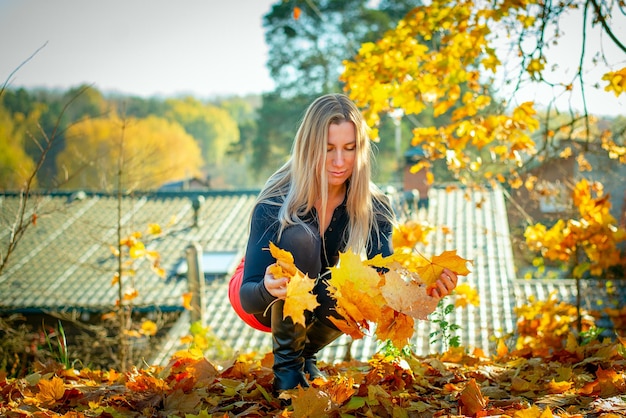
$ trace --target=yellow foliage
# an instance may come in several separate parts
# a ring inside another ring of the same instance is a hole
[[[319,304],[316,297],[312,292],[316,281],[298,271],[290,279],[287,285],[286,292],[286,297],[283,310],[283,318],[291,317],[294,323],[298,323],[306,327],[306,322],[304,310],[312,312]]]
[[[468,283],[461,283],[454,289],[454,295],[456,296],[455,305],[457,307],[465,307],[469,305],[478,306],[480,305],[480,298],[476,289],[472,288]]]
[[[540,352],[550,349],[561,349],[568,346],[568,338],[577,319],[577,310],[576,306],[557,300],[554,291],[547,300],[541,301],[530,298],[529,303],[515,308],[515,312],[518,318],[517,326],[519,335],[516,345],[517,349],[529,348]],[[594,324],[584,323],[585,330]]]
[[[446,251],[430,260],[412,251],[412,247],[400,246],[395,253],[387,257],[377,256],[367,261],[351,251],[340,253],[337,265],[330,268],[331,275],[327,282],[330,294],[336,302],[336,310],[342,319],[330,318],[336,327],[356,340],[371,333],[374,324],[377,337],[382,340],[390,340],[398,347],[404,347],[412,336],[414,331],[414,318],[425,320],[436,309],[439,299],[429,295],[430,286],[434,284],[446,267],[459,275],[468,275],[467,262],[472,263],[456,255],[456,251]],[[281,249],[270,243],[270,251],[277,260],[276,266],[282,270],[276,272],[289,278],[283,313],[284,317],[291,317],[294,322],[306,325],[304,310],[313,311],[319,304],[313,291],[315,281],[302,274],[293,264],[293,257],[289,252]],[[415,225],[403,229],[409,233],[401,236],[404,243],[413,246],[416,238],[411,234]],[[295,270],[294,274],[285,273],[283,266],[288,270]],[[386,270],[380,272],[376,268]],[[475,297],[473,303],[478,301]]]
[[[366,121],[372,127],[378,126],[382,114],[401,108],[407,114],[418,114],[431,107],[435,117],[441,116],[453,109],[450,122],[435,126],[421,127],[413,131],[412,146],[421,146],[431,159],[445,159],[449,169],[458,174],[463,170],[470,170],[479,175],[480,170],[489,170],[488,166],[470,154],[485,149],[491,154],[494,163],[518,165],[522,162],[521,153],[535,153],[535,144],[529,134],[540,126],[531,102],[524,103],[513,110],[510,116],[485,112],[492,99],[482,93],[488,89],[481,81],[477,65],[494,72],[501,63],[492,42],[496,36],[491,33],[491,23],[499,21],[508,16],[515,16],[519,25],[530,29],[535,23],[535,18],[528,13],[526,7],[539,3],[535,0],[503,1],[497,9],[485,8],[470,1],[462,1],[451,4],[441,1],[434,1],[427,5],[416,7],[399,22],[396,28],[387,32],[379,41],[364,44],[356,56],[344,62],[344,71],[341,78],[349,95],[363,110]],[[530,60],[527,70],[535,77],[539,78],[546,65],[542,57]],[[501,175],[491,177],[502,182],[507,180]]]
[[[623,262],[618,244],[626,239],[626,230],[617,226],[617,221],[610,213],[611,204],[608,195],[603,195],[601,185],[595,183],[590,185],[587,180],[583,179],[577,183],[573,192],[574,206],[578,208],[579,219],[559,220],[549,229],[540,223],[527,228],[524,235],[529,248],[534,251],[539,251],[544,258],[564,262],[576,261],[578,265],[574,272],[575,277],[581,277],[587,271],[594,275],[599,275],[607,269]],[[589,263],[582,263],[578,261],[579,249],[583,251],[589,259]]]
[[[93,188],[111,190],[117,187],[117,174],[122,170],[122,189],[149,189],[157,187],[168,181],[181,179],[198,174],[203,163],[199,146],[194,139],[178,124],[153,116],[143,119],[130,118],[123,120],[116,116],[83,120],[69,127],[66,136],[66,147],[57,158],[57,165],[65,167],[68,173],[81,172],[81,176],[71,176],[63,186],[69,188]]]
[[[540,78],[540,73],[544,70],[545,66],[545,59],[541,58],[532,58],[526,67],[526,71],[534,78]]]
[[[406,247],[413,248],[419,243],[423,244],[427,244],[427,237],[433,228],[426,224],[411,220],[407,221],[407,222],[394,226],[392,237],[392,243],[394,248]]]
[[[606,73],[602,78],[602,80],[608,81],[608,85],[604,89],[608,92],[612,91],[617,96],[618,96],[626,91],[626,66],[618,71]]]

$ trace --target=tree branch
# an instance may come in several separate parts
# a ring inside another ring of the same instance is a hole
[[[615,44],[619,48],[626,53],[626,47],[615,35],[609,26],[603,14],[599,4],[598,4],[597,0],[588,0],[592,4],[597,15],[598,20],[607,34]]]

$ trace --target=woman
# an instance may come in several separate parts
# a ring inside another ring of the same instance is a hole
[[[368,259],[378,254],[392,255],[391,235],[394,216],[387,198],[370,180],[371,147],[366,125],[359,110],[345,95],[330,94],[318,98],[309,107],[296,134],[290,159],[270,177],[259,195],[251,219],[250,234],[246,252],[243,279],[239,294],[243,309],[271,328],[274,359],[274,388],[277,392],[308,385],[306,374],[312,379],[323,376],[316,364],[316,353],[342,334],[328,318],[340,318],[334,309],[335,303],[328,293],[326,280],[320,277],[338,261],[339,252],[350,250],[356,253],[366,252]],[[275,261],[268,249],[270,241],[292,254],[296,266],[310,278],[317,279],[314,291],[320,305],[308,319],[306,326],[294,324],[290,317],[283,321],[283,310],[287,279],[274,277],[267,270]],[[457,284],[457,276],[449,270],[445,270],[431,295],[440,298],[450,293]]]

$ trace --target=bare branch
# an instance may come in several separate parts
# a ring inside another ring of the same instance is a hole
[[[9,75],[0,89],[0,96],[3,96],[2,95],[10,83],[12,78],[15,73],[27,63],[46,46],[48,42],[47,41],[41,46],[32,54],[12,71]]]
[[[605,17],[602,12],[601,8],[597,1],[598,0],[588,0],[593,6],[598,20],[607,34],[615,44],[619,48],[626,53],[626,46],[617,38],[608,24]]]
[[[57,119],[56,124],[50,137],[42,130],[41,134],[43,135],[46,141],[46,145],[43,149],[38,159],[34,168],[27,179],[20,193],[20,201],[15,220],[11,226],[12,232],[9,237],[5,251],[0,260],[0,275],[8,263],[9,259],[19,243],[19,242],[30,226],[34,224],[34,218],[36,217],[38,208],[36,202],[32,209],[32,215],[28,216],[27,211],[28,204],[31,200],[32,188],[36,177],[41,168],[57,137],[57,132],[62,118],[71,103],[87,89],[91,87],[87,86],[77,92],[63,107]]]

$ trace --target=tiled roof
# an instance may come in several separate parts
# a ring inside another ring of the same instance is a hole
[[[110,309],[118,298],[117,289],[112,283],[116,269],[116,259],[109,248],[117,243],[117,213],[118,201],[115,196],[99,194],[84,195],[52,194],[32,197],[26,219],[31,219],[31,213],[37,213],[36,224],[29,227],[0,277],[0,312],[33,312],[74,309],[86,311],[101,311]],[[182,294],[187,291],[187,281],[172,275],[173,270],[185,255],[185,248],[193,242],[199,243],[205,251],[242,251],[247,235],[247,219],[254,203],[256,192],[242,192],[166,193],[122,198],[122,237],[136,231],[145,232],[149,223],[159,223],[164,233],[156,239],[144,238],[146,245],[160,254],[162,267],[168,271],[168,279],[163,279],[151,272],[147,261],[138,262],[134,285],[140,296],[132,302],[136,307],[147,309],[182,310]],[[16,195],[0,195],[1,215],[0,224],[9,226],[20,198]],[[199,225],[195,228],[192,201],[200,195],[205,199],[198,212]],[[0,239],[5,240],[11,229],[2,228]]]
[[[115,269],[115,260],[109,248],[117,242],[116,222],[118,201],[114,195],[90,194],[76,197],[69,194],[50,194],[35,197],[37,220],[27,231],[0,278],[0,312],[36,312],[71,309],[96,312],[110,309],[117,298],[116,288],[111,283]],[[428,256],[454,249],[462,257],[474,261],[471,274],[461,280],[477,290],[481,301],[479,305],[454,310],[447,320],[462,327],[458,332],[462,346],[481,349],[487,354],[492,353],[495,345],[493,337],[511,334],[515,328],[514,306],[527,302],[528,295],[546,296],[554,285],[560,296],[571,295],[571,283],[531,281],[519,281],[515,276],[504,197],[500,188],[479,189],[434,187],[430,190],[428,207],[418,209],[413,215],[435,227],[422,251]],[[173,273],[189,244],[196,242],[206,251],[230,251],[242,254],[246,243],[249,217],[257,191],[212,192],[161,193],[123,198],[123,235],[144,230],[149,223],[159,223],[164,229],[163,235],[150,243],[149,247],[159,252],[169,278],[162,279],[151,273],[147,262],[138,265],[135,285],[140,295],[135,304],[146,310],[152,309],[182,311],[182,294],[188,291],[187,281]],[[206,323],[218,339],[235,352],[268,352],[271,346],[270,335],[250,328],[237,317],[228,300],[226,275],[206,281]],[[189,314],[185,310],[170,332],[170,338],[154,359],[155,364],[167,361],[173,352],[182,348],[180,337],[189,333]],[[429,335],[438,329],[432,322],[417,321],[413,343],[416,354],[424,355],[442,350],[441,342],[429,343]],[[0,240],[5,240],[19,200],[18,195],[0,194]],[[352,341],[351,354],[354,359],[367,360],[378,350],[378,344],[373,338]],[[350,339],[343,336],[320,353],[321,360],[332,361],[344,358]],[[201,195],[204,199],[198,213],[198,225],[194,226],[193,200]],[[405,203],[399,197],[395,202],[398,213],[404,213]],[[26,217],[31,220],[31,208]]]
[[[515,302],[513,290],[514,270],[504,198],[500,188],[477,190],[466,188],[451,188],[437,187],[430,190],[428,209],[419,209],[415,216],[428,222],[436,228],[429,237],[429,244],[423,248],[424,253],[431,255],[454,249],[464,258],[474,260],[472,273],[460,281],[466,281],[478,291],[481,302],[479,307],[470,306],[462,309],[455,309],[448,321],[460,325],[459,335],[463,346],[480,348],[488,355],[496,344],[490,337],[511,333],[514,329],[513,309]],[[269,334],[254,330],[236,318],[227,298],[227,281],[212,282],[207,290],[207,324],[215,335],[224,341],[235,352],[265,352],[271,349],[271,338]],[[412,341],[416,354],[423,355],[441,350],[441,341],[430,344],[429,334],[437,329],[431,321],[416,321],[416,332]],[[375,339],[367,337],[352,342],[351,351],[352,357],[359,360],[368,360],[379,348],[379,344]],[[350,340],[348,336],[343,336],[320,353],[320,359],[330,362],[344,358]],[[185,347],[173,341],[156,357],[155,362],[166,361],[174,351]],[[183,317],[179,326],[174,330],[188,332],[188,318]],[[402,212],[403,202],[395,200],[397,211]]]

